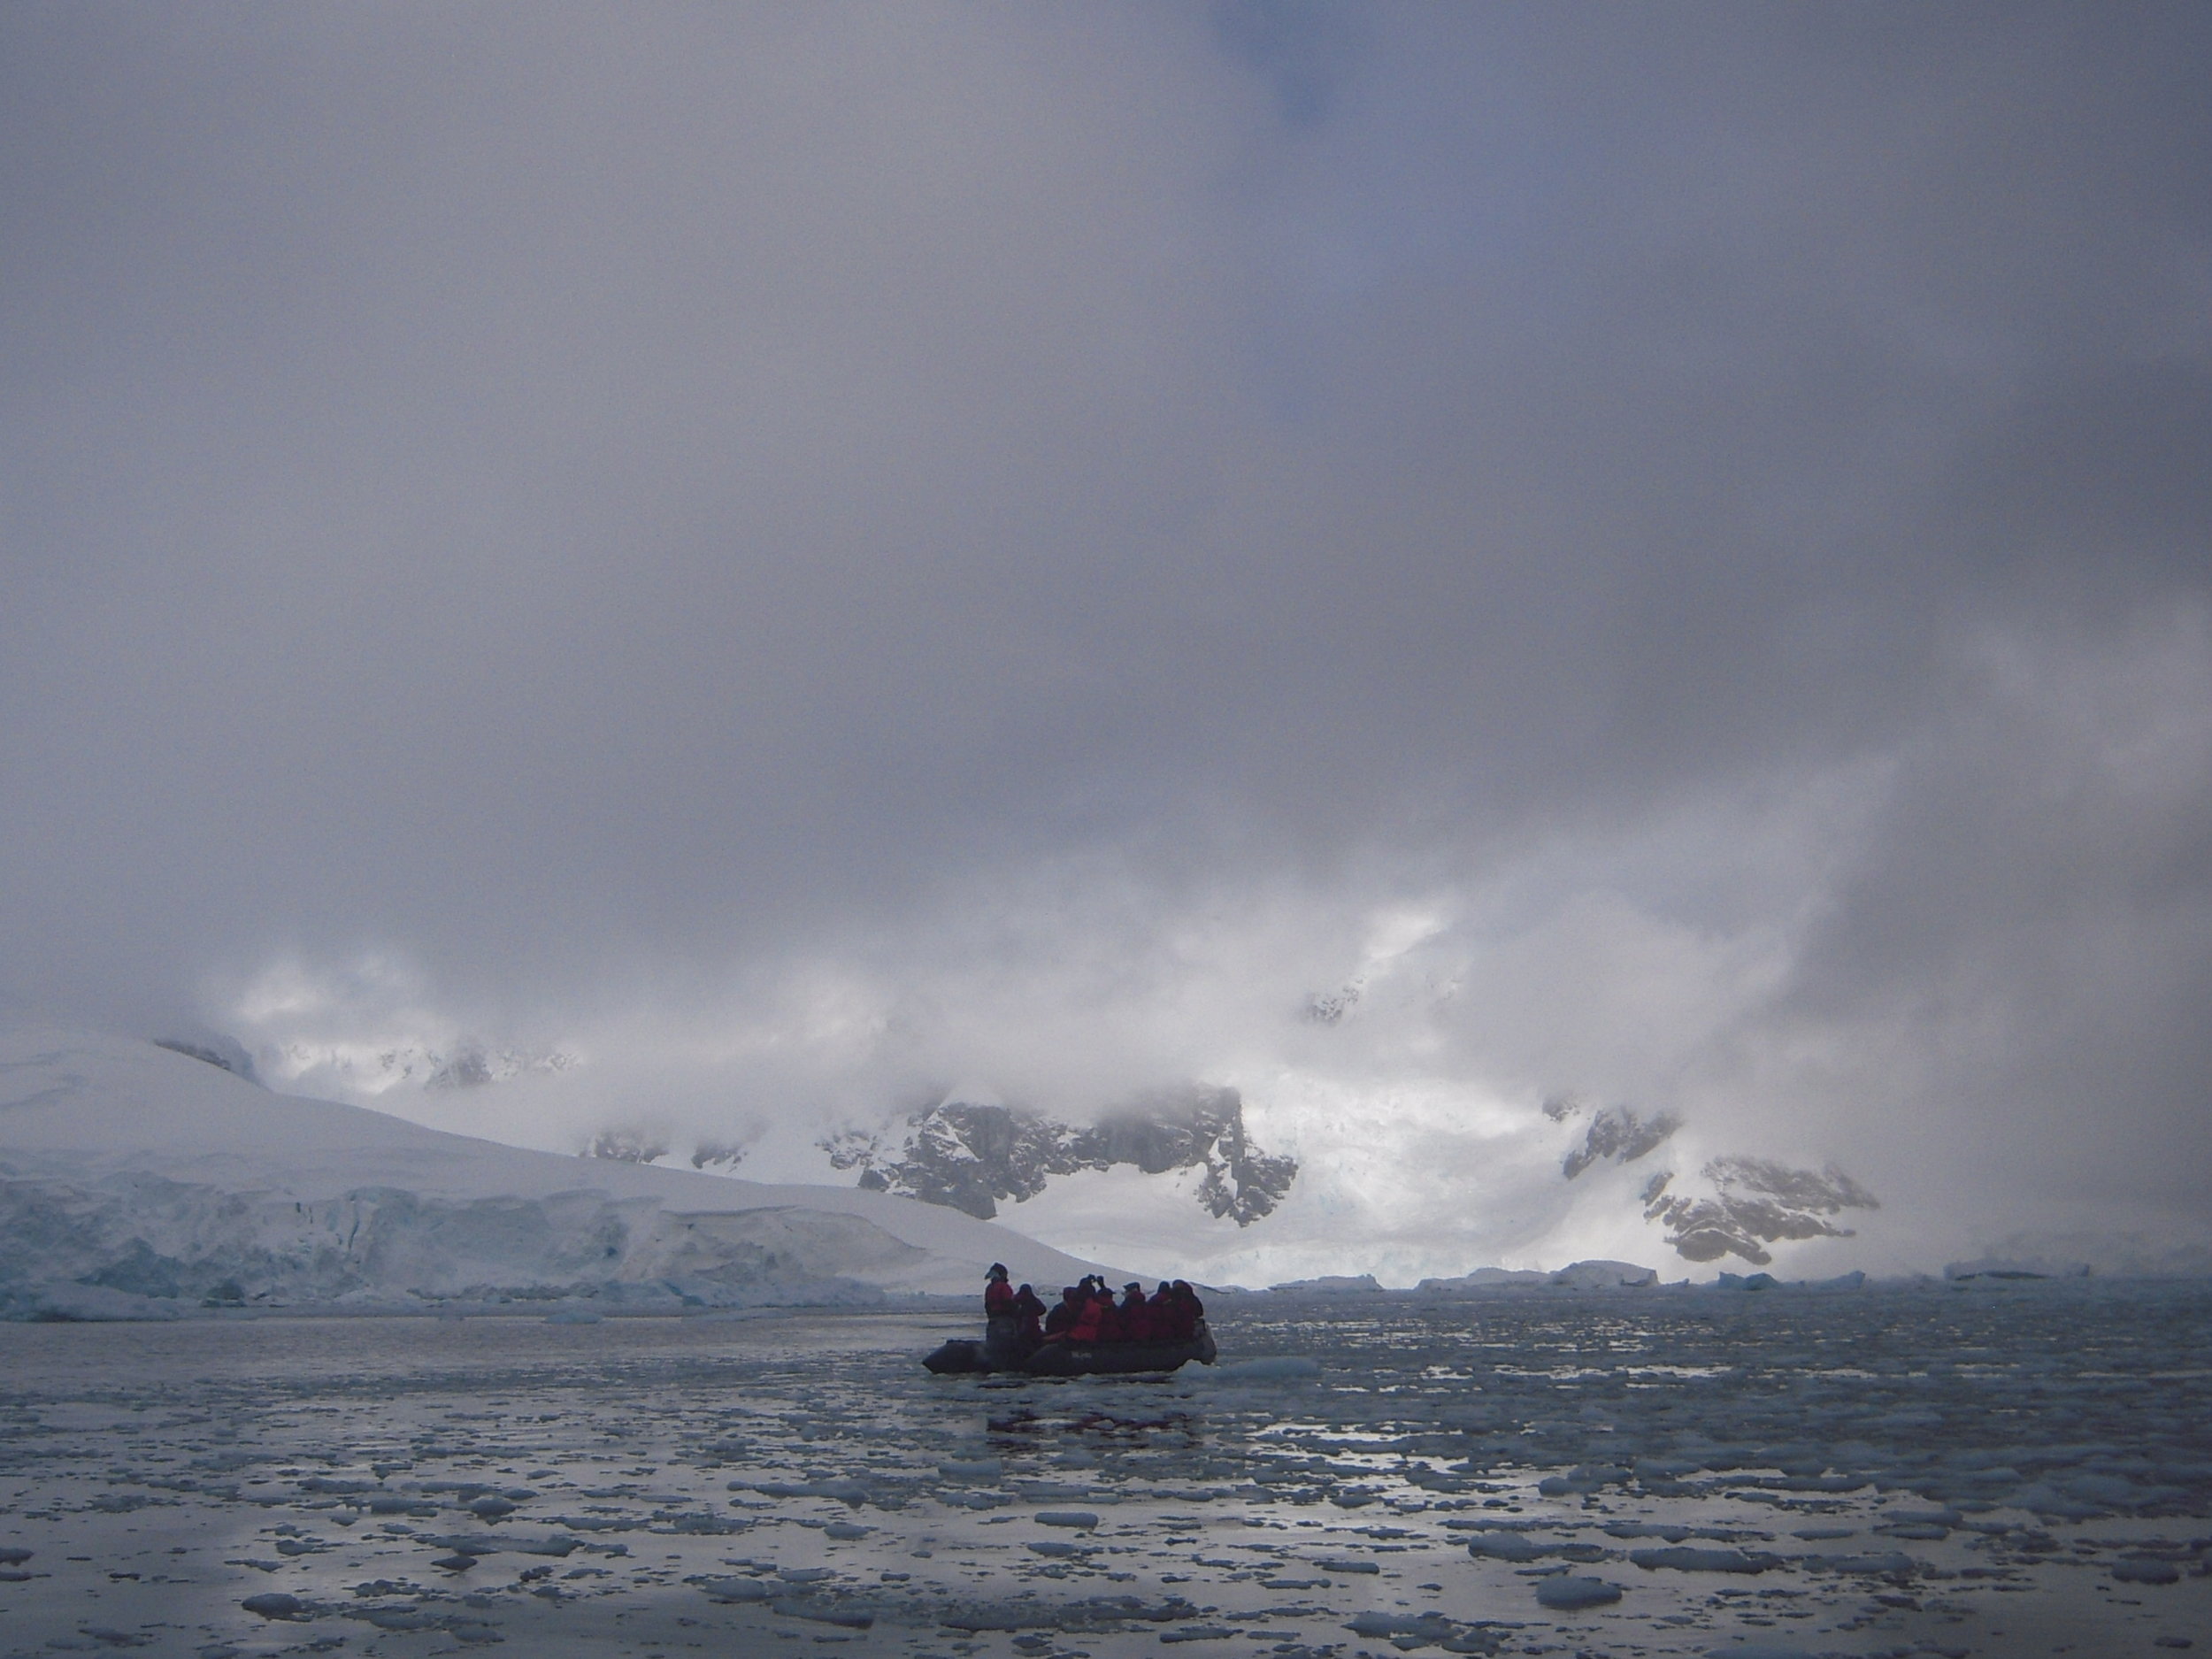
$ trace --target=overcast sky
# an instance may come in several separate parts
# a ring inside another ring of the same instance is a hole
[[[1938,1238],[2051,1220],[2185,1231],[2212,1217],[2212,12],[2202,6],[99,5],[0,9],[0,999],[109,1025],[560,1046],[711,1110],[826,1112],[965,1083],[1078,1113],[1170,1078],[1234,1082],[1263,1107],[1325,1076],[1357,1136],[1564,1091],[1686,1115],[1717,1145],[1847,1169]],[[1296,1018],[1307,997],[1363,983],[1379,1014],[1324,1029]]]

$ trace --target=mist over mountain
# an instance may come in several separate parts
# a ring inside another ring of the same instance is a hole
[[[1385,1284],[1591,1260],[1884,1272],[1981,1256],[2016,1233],[2137,1238],[2153,1260],[2212,1237],[2212,16],[2203,8],[1169,8],[249,9],[15,5],[0,12],[0,1005],[107,1032],[242,1046],[263,1083],[567,1156],[590,1146],[769,1179],[856,1181],[818,1142],[878,1135],[865,1166],[1100,1258],[1256,1282],[1371,1273]],[[1164,1091],[1235,1091],[1238,1125],[1118,1141],[1112,1115]]]

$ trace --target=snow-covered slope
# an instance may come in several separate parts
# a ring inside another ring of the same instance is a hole
[[[1043,1286],[1067,1283],[1094,1266],[954,1210],[850,1187],[787,1187],[518,1148],[427,1128],[364,1108],[273,1094],[217,1066],[146,1042],[51,1029],[0,1030],[0,1308],[19,1315],[227,1302],[386,1302],[456,1296],[587,1297],[628,1305],[722,1305],[864,1295],[874,1291],[972,1292],[994,1259]]]

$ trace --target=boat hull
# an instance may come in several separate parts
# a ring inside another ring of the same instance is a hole
[[[1192,1339],[1170,1342],[1093,1344],[1047,1343],[1025,1356],[995,1363],[983,1341],[950,1340],[924,1359],[925,1367],[935,1374],[1023,1374],[1042,1377],[1067,1377],[1102,1374],[1167,1374],[1189,1363],[1213,1363],[1218,1349],[1202,1321]]]

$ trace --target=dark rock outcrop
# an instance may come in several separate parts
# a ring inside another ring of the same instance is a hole
[[[1609,1158],[1624,1164],[1636,1161],[1663,1144],[1680,1126],[1681,1119],[1665,1110],[1647,1120],[1624,1105],[1596,1110],[1591,1120],[1580,1147],[1570,1150],[1563,1163],[1563,1173],[1571,1180],[1592,1164]],[[1556,1110],[1554,1102],[1547,1102],[1546,1111],[1558,1121],[1576,1114],[1577,1107]]]
[[[212,1065],[257,1085],[262,1083],[251,1056],[236,1039],[222,1034],[211,1034],[198,1038],[173,1037],[154,1039],[156,1046]]]
[[[1772,1161],[1747,1157],[1724,1157],[1709,1162],[1702,1172],[1714,1189],[1712,1197],[1667,1196],[1670,1176],[1656,1177],[1645,1188],[1646,1219],[1660,1222],[1669,1229],[1668,1243],[1687,1260],[1707,1263],[1732,1254],[1761,1266],[1773,1259],[1763,1244],[1786,1240],[1853,1236],[1854,1231],[1830,1219],[1846,1210],[1880,1208],[1874,1195],[1832,1165],[1821,1171],[1797,1169]]]
[[[851,1130],[818,1142],[839,1170],[858,1170],[859,1185],[956,1209],[986,1220],[995,1217],[999,1200],[1024,1201],[1041,1194],[1052,1177],[1131,1164],[1148,1175],[1203,1167],[1196,1200],[1210,1213],[1247,1225],[1270,1213],[1287,1193],[1298,1171],[1294,1159],[1266,1155],[1250,1143],[1240,1095],[1234,1088],[1208,1088],[1121,1109],[1092,1125],[1076,1125],[1004,1107],[950,1101],[908,1117],[896,1145],[886,1145],[887,1136]]]

